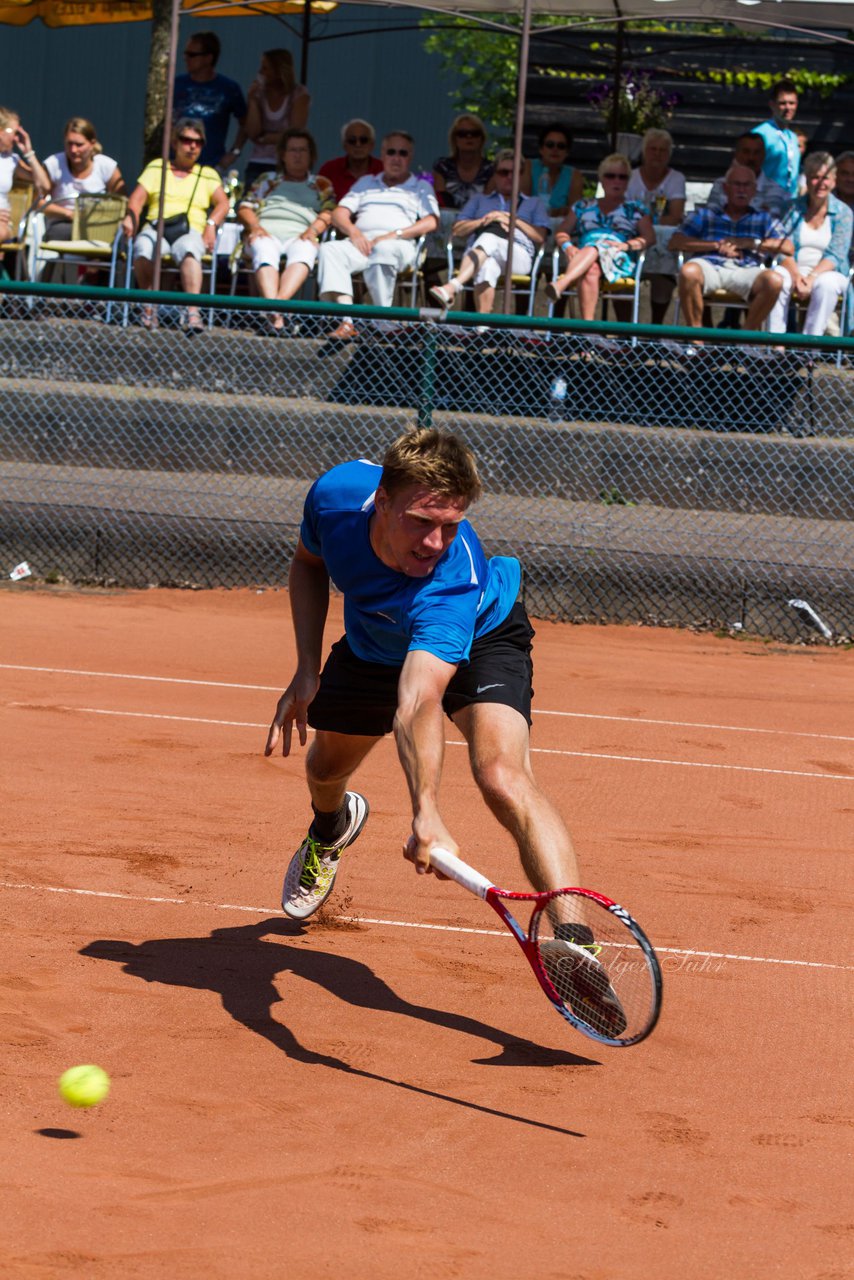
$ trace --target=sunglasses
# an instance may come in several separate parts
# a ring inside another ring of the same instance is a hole
[[[484,135],[478,130],[464,129],[459,129],[455,131],[455,137],[460,138],[480,138]]]
[[[513,177],[513,169],[504,168],[502,169],[500,168],[495,170],[495,176],[506,176]]]
[[[370,136],[358,135],[360,136],[352,136],[344,138],[347,145],[364,145],[370,143],[372,140]]]
[[[184,135],[179,135],[176,141],[188,147],[196,147],[201,148],[203,144],[200,138]]]
[[[405,149],[386,148],[384,154],[387,156],[396,156],[407,157],[411,154],[409,150]]]
[[[205,56],[204,51],[196,51],[186,50],[183,56],[188,59],[191,58],[195,58]]]
[[[557,140],[546,140],[543,144],[543,148],[554,149],[560,149],[564,150],[568,149],[568,145],[566,142]]]
[[[601,175],[602,180],[612,180],[629,181],[629,175],[621,172],[606,172]]]

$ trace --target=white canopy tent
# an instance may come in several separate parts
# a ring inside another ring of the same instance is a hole
[[[467,16],[494,29],[511,31],[520,37],[517,104],[514,138],[516,151],[520,154],[525,118],[530,34],[536,29],[535,15],[543,15],[553,19],[564,15],[575,18],[569,29],[579,31],[578,17],[589,17],[591,26],[606,21],[619,24],[638,19],[656,19],[663,22],[687,21],[715,23],[729,22],[744,28],[778,29],[813,35],[820,34],[833,41],[854,45],[850,28],[854,26],[854,0],[429,0],[378,0],[391,7],[410,7],[432,12],[452,12],[458,16]],[[519,190],[519,169],[517,165],[511,196],[509,238],[512,243]],[[496,16],[505,14],[522,20],[505,27]],[[510,311],[511,283],[508,272],[505,295],[505,310]],[[377,0],[347,0],[347,3],[377,3]],[[550,22],[549,31],[552,35],[562,28]]]

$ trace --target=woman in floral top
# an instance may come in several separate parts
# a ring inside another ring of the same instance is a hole
[[[576,201],[555,235],[556,244],[564,249],[568,262],[567,268],[556,280],[546,286],[546,296],[555,302],[570,284],[577,281],[581,319],[594,320],[601,277],[610,282],[634,276],[637,260],[631,256],[644,250],[655,242],[655,231],[646,207],[640,202],[626,199],[625,194],[630,175],[630,163],[624,155],[612,154],[600,163],[598,175],[605,194],[601,198]],[[578,231],[578,245],[572,244],[570,236]]]
[[[244,238],[260,294],[265,298],[287,300],[296,295],[316,263],[320,238],[329,227],[335,203],[333,188],[328,179],[311,175],[318,155],[312,134],[302,128],[291,128],[283,133],[277,147],[279,169],[261,174],[238,205],[237,218],[244,229]],[[286,332],[282,316],[276,313],[270,316],[268,332],[279,336]],[[284,271],[279,270],[282,257],[285,261]]]

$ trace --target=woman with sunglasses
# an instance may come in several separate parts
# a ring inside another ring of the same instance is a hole
[[[433,182],[439,206],[460,210],[474,196],[491,189],[494,170],[494,165],[485,158],[486,130],[480,118],[473,114],[466,113],[456,116],[449,132],[449,147],[451,154],[436,160],[433,167]]]
[[[280,137],[289,128],[306,128],[311,100],[307,87],[297,83],[292,54],[286,49],[278,48],[262,52],[258,75],[246,94],[248,107],[243,129],[253,142],[244,177],[247,188],[263,174],[276,168],[277,161],[277,148]]]
[[[522,179],[522,189],[543,200],[551,217],[563,217],[583,194],[584,176],[581,171],[566,162],[572,145],[572,133],[561,124],[551,124],[540,130],[538,140],[539,159],[526,161]]]
[[[304,284],[317,260],[319,240],[329,227],[336,202],[329,180],[310,173],[316,162],[316,144],[311,134],[304,129],[293,128],[285,131],[278,145],[278,169],[262,175],[238,205],[237,218],[244,230],[244,239],[259,291],[264,298],[286,300],[293,298]],[[282,337],[288,332],[281,314],[269,313],[267,333]],[[285,261],[284,271],[279,271],[282,257]]]
[[[577,201],[556,232],[555,244],[564,250],[568,264],[564,272],[546,287],[546,296],[554,303],[569,285],[577,281],[581,319],[594,320],[599,297],[600,282],[603,277],[610,282],[634,276],[637,260],[630,256],[646,249],[655,239],[654,227],[645,205],[626,198],[626,190],[630,175],[630,164],[625,156],[618,153],[607,156],[600,164],[598,174],[604,193],[602,197]],[[571,238],[576,232],[578,240],[577,246]]]
[[[161,249],[178,266],[182,291],[193,294],[201,293],[203,257],[214,250],[217,232],[229,212],[229,203],[217,171],[199,163],[200,152],[205,144],[205,126],[200,119],[184,117],[177,121],[172,130],[172,155],[166,177],[164,221],[186,219],[184,231],[172,238],[166,224]],[[146,167],[128,201],[128,210],[122,224],[123,233],[130,238],[138,230],[134,243],[134,272],[139,289],[151,289],[153,280],[153,266],[163,162],[157,158]],[[197,307],[187,307],[186,331],[190,336],[201,332],[204,327]],[[156,324],[154,307],[143,307],[141,315],[142,327],[153,328]],[[144,212],[146,221],[139,230]]]
[[[356,181],[363,177],[377,175],[383,171],[382,161],[373,154],[376,138],[375,128],[364,119],[355,118],[345,123],[341,130],[341,139],[345,154],[325,162],[318,171],[318,175],[331,181],[336,200],[340,202],[348,193]]]
[[[45,160],[44,167],[51,181],[51,199],[42,211],[45,219],[45,239],[50,240],[71,240],[76,200],[80,194],[125,193],[125,183],[116,161],[105,155],[93,124],[84,117],[72,117],[65,125],[63,151],[50,156]]]

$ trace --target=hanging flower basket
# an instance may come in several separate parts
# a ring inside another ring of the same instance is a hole
[[[605,124],[607,132],[612,132],[642,135],[647,129],[664,127],[671,117],[674,109],[680,100],[677,94],[664,91],[653,84],[648,73],[628,68],[621,74],[616,94],[613,82],[600,84],[588,93],[588,101],[597,109]]]

